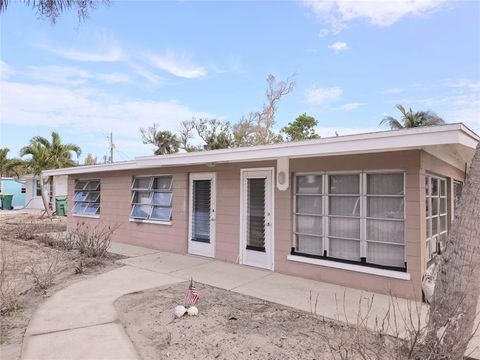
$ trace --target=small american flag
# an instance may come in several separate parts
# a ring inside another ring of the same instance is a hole
[[[199,296],[194,284],[193,279],[191,279],[188,290],[186,296],[185,301],[187,305],[195,305],[197,302],[199,298]]]

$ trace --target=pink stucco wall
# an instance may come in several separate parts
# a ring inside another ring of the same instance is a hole
[[[188,248],[188,173],[205,172],[215,172],[217,181],[216,213],[216,258],[231,262],[237,262],[239,257],[240,225],[240,170],[246,168],[275,167],[276,161],[265,161],[261,162],[218,164],[212,168],[204,166],[192,166],[124,171],[79,176],[78,178],[101,178],[101,214],[99,219],[94,219],[72,216],[71,211],[75,176],[69,176],[69,212],[68,227],[73,228],[79,220],[91,224],[100,223],[117,224],[119,228],[113,237],[115,241],[184,254]],[[461,172],[421,151],[405,151],[399,152],[345,156],[311,158],[290,160],[291,177],[296,172],[321,171],[349,171],[397,169],[406,171],[406,258],[411,281],[403,280],[314,265],[300,263],[286,260],[293,244],[292,229],[292,187],[285,191],[275,190],[275,223],[274,236],[275,246],[274,263],[275,271],[367,290],[399,296],[420,298],[421,294],[421,279],[424,269],[425,216],[424,185],[424,175],[426,171],[439,171],[439,174],[459,178]],[[133,175],[160,175],[168,174],[173,175],[173,211],[171,225],[129,222],[131,206],[131,186]]]

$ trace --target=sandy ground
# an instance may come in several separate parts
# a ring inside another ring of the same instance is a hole
[[[47,218],[41,219],[37,212],[22,212],[12,211],[0,213],[0,269],[4,269],[0,275],[0,291],[5,293],[16,294],[17,308],[7,313],[1,308],[0,315],[0,359],[19,359],[21,354],[21,346],[25,330],[34,311],[43,301],[57,291],[74,282],[119,266],[114,263],[115,257],[83,267],[84,272],[80,274],[75,274],[75,269],[78,265],[81,258],[78,252],[61,250],[48,246],[37,239],[25,240],[25,235],[31,233],[54,234],[66,230],[66,218],[56,218],[52,221]],[[46,289],[35,288],[33,280],[32,267],[42,274],[46,274],[49,266],[54,275],[54,284]]]
[[[352,329],[331,321],[324,320],[318,316],[255,298],[197,283],[200,299],[198,305],[199,313],[198,317],[186,315],[177,319],[174,314],[175,305],[182,304],[188,287],[188,282],[126,295],[117,300],[115,304],[122,323],[141,357],[145,360],[152,359],[332,359],[322,338],[326,336],[333,336],[333,329],[348,333]]]

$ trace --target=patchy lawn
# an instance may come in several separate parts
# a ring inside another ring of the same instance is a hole
[[[182,304],[189,283],[181,283],[169,286],[126,295],[117,300],[115,304],[121,320],[137,351],[143,359],[291,359],[332,359],[324,337],[335,336],[340,332],[347,337],[353,329],[335,322],[327,320],[313,314],[202,284],[196,284],[200,297],[198,305],[199,313],[197,317],[185,315],[181,318],[176,318],[174,314],[175,305]]]
[[[7,213],[3,212],[0,217],[0,352],[5,359],[18,359],[20,355],[23,336],[32,315],[37,307],[47,298],[57,291],[75,281],[110,270],[118,266],[113,262],[117,257],[111,256],[106,259],[89,259],[81,255],[75,250],[66,250],[55,241],[55,235],[66,230],[66,218],[43,219],[37,214],[17,212]]]

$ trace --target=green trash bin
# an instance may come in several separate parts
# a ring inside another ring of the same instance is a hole
[[[1,205],[2,210],[8,210],[12,209],[12,205],[13,195],[9,194],[3,194],[1,195],[2,201],[2,207]]]
[[[59,216],[66,216],[67,214],[67,197],[65,196],[57,196],[55,200],[56,215]]]

